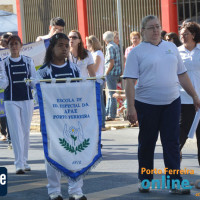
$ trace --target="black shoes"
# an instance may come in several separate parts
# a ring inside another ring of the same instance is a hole
[[[170,192],[172,194],[186,195],[189,195],[191,193],[190,189],[185,189],[179,188],[181,189],[175,188],[174,189],[170,189],[169,193]]]
[[[150,192],[150,187],[146,189],[142,187],[142,182],[140,181],[139,180],[138,187],[139,192],[144,193],[146,193]]]
[[[52,199],[53,198],[49,198],[49,200],[63,200],[62,195],[61,197],[60,195],[56,197]]]
[[[70,195],[69,200],[87,200],[86,196],[82,195],[84,196],[78,197],[76,194],[75,196],[71,196]]]
[[[53,193],[49,195],[49,200],[63,200],[63,199],[60,193],[56,192],[57,193]]]
[[[17,169],[16,172],[16,174],[25,174],[25,171],[22,169]]]

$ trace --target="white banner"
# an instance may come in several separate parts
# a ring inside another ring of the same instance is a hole
[[[191,140],[194,136],[198,125],[200,120],[200,109],[196,112],[192,125],[188,134],[188,138],[191,138]]]
[[[22,49],[20,53],[20,54],[25,55],[32,58],[36,67],[40,67],[43,64],[46,51],[45,42],[47,41],[39,41],[41,42],[37,42],[23,45]],[[4,50],[0,50],[0,58],[1,60],[6,57],[10,55],[10,53],[9,49],[2,49]]]
[[[87,81],[85,82],[61,83],[54,83],[48,84],[44,83],[36,84],[39,103],[42,127],[42,132],[45,156],[48,162],[69,177],[75,179],[84,174],[101,158],[101,115],[100,92],[100,85],[94,81]]]

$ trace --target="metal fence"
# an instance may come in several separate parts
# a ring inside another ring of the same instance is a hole
[[[115,31],[118,29],[117,20],[117,5],[116,0],[87,0],[87,11],[88,25],[88,29],[89,35],[95,35],[100,41],[103,47],[104,45],[103,39],[102,37],[104,32],[109,30],[111,31]]]
[[[66,21],[65,33],[68,34],[70,30],[74,29],[78,29],[77,12],[77,0],[23,0],[24,26],[25,32],[25,36],[24,40],[26,43],[35,41],[36,37],[39,35],[43,35],[48,34],[49,28],[49,23],[50,19],[56,16],[62,17]],[[87,0],[87,9],[88,27],[89,35],[95,35],[101,41],[102,45],[104,44],[102,38],[103,33],[108,30],[113,31],[118,31],[117,10],[117,0]],[[130,45],[129,36],[132,31],[140,31],[140,22],[143,17],[150,14],[156,15],[160,18],[160,0],[121,0],[122,19],[123,27],[123,43],[125,48]]]
[[[177,6],[178,20],[179,25],[182,24],[183,21],[187,19],[192,19],[190,20],[194,21],[198,23],[200,23],[200,0],[177,0],[176,2]]]
[[[103,33],[109,30],[112,31],[118,31],[117,10],[117,0],[87,0],[87,11],[88,23],[89,35],[95,35],[100,41],[102,45],[104,45],[102,37]],[[129,36],[132,31],[140,31],[140,24],[141,20],[144,16],[152,14],[158,16],[160,19],[160,0],[121,0],[122,15],[123,31],[123,43],[125,48],[130,45]]]
[[[74,29],[78,29],[77,12],[77,0],[24,0],[23,3],[25,34],[25,40],[23,40],[27,43],[30,42],[34,42],[38,35],[44,35],[48,34],[49,30],[49,23],[51,18],[58,16],[64,19],[66,23],[66,26],[64,30],[65,33],[68,34],[70,30]]]

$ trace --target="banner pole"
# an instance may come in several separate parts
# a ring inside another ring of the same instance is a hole
[[[85,79],[83,78],[70,78],[54,79],[42,79],[37,81],[40,82],[50,82],[54,81],[59,82],[63,82],[63,81],[67,82],[70,81],[68,82],[74,81],[89,80],[94,80],[101,79],[105,80],[105,76],[103,76],[99,78],[97,77],[89,77]],[[32,82],[37,80],[35,79],[26,79],[22,81],[13,81],[13,83],[17,83]]]

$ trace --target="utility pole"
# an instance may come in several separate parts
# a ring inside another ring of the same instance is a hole
[[[117,0],[117,4],[118,18],[118,29],[120,46],[121,60],[121,69],[123,73],[124,70],[124,62],[123,47],[123,32],[122,17],[121,4],[121,0]],[[123,87],[124,83],[123,85],[122,83],[122,89]]]

